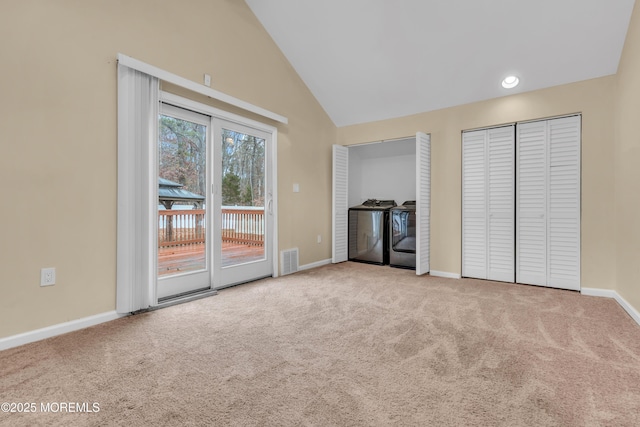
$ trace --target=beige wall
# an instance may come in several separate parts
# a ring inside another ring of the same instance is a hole
[[[614,159],[613,109],[615,77],[606,77],[467,105],[390,120],[338,128],[338,143],[345,145],[411,135],[418,131],[431,133],[432,150],[431,270],[461,274],[461,134],[463,130],[574,113],[583,113],[582,153],[582,287],[615,289]]]
[[[615,290],[640,310],[640,229],[639,225],[640,138],[634,128],[640,116],[640,17],[635,12],[618,75],[403,118],[336,129],[242,0],[190,0],[186,2],[146,0],[24,0],[4,3],[0,21],[0,54],[2,58],[0,121],[3,142],[0,169],[3,201],[0,244],[0,338],[115,309],[116,209],[116,54],[120,52],[200,83],[204,72],[212,75],[213,88],[288,117],[289,125],[274,124],[279,130],[278,161],[280,248],[299,247],[301,265],[324,260],[331,256],[331,143],[349,144],[414,135],[418,129],[432,134],[432,270],[461,273],[461,130],[579,112],[583,113],[582,286]],[[57,285],[47,288],[39,288],[40,267],[57,267]],[[292,193],[292,183],[300,183],[300,193]],[[195,94],[196,100],[222,106]],[[324,238],[321,244],[315,243],[318,233]]]
[[[2,60],[0,119],[1,138],[0,173],[3,205],[0,217],[2,232],[0,239],[0,338],[108,311],[115,309],[116,245],[116,54],[120,52],[200,83],[204,72],[211,74],[213,88],[288,117],[289,125],[276,124],[279,132],[278,161],[280,248],[299,247],[301,264],[330,258],[331,145],[336,140],[336,128],[242,0],[216,0],[162,1],[151,0],[26,0],[4,2],[0,20],[0,53]],[[57,283],[54,287],[39,288],[41,267],[57,267]],[[301,193],[292,193],[292,183],[300,182]],[[316,234],[324,236],[322,244],[316,244]]]
[[[616,106],[616,155],[615,159],[616,205],[616,245],[617,292],[640,312],[640,133],[638,129],[640,122],[640,7],[636,1],[617,77]]]

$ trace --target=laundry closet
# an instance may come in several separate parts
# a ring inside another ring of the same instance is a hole
[[[353,210],[388,210],[390,200],[400,205],[407,201],[415,201],[415,267],[417,275],[429,272],[430,196],[430,136],[420,132],[414,137],[348,146],[333,145],[333,236],[332,259],[333,263],[345,261],[351,258],[349,254],[349,234],[351,229],[352,250],[355,237],[353,231]],[[349,211],[352,207],[351,226]]]
[[[369,199],[384,200],[395,200],[399,205],[405,200],[416,200],[416,155],[415,138],[405,139],[358,145],[348,147],[349,151],[349,168],[348,203],[350,207],[359,205]]]

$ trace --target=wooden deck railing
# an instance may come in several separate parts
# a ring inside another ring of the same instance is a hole
[[[205,209],[195,209],[193,210],[158,210],[158,235],[159,247],[177,246],[190,244],[205,243]]]
[[[193,210],[158,210],[158,235],[159,247],[169,247],[205,243],[205,209],[195,209]],[[224,207],[222,211],[222,241],[257,246],[264,246],[264,208]]]
[[[264,208],[259,209],[243,207],[223,207],[222,212],[222,241],[249,245],[254,246],[264,246]]]

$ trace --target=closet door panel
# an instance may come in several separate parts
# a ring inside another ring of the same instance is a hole
[[[515,175],[514,164],[515,126],[488,129],[488,216],[488,225],[487,278],[493,280],[513,282],[515,278],[515,228],[514,197]]]
[[[420,132],[416,133],[416,172],[417,181],[416,196],[416,218],[417,222],[416,237],[416,274],[421,275],[429,272],[430,268],[430,221],[431,155],[431,150],[430,135]]]
[[[546,208],[547,132],[547,123],[543,121],[523,124],[517,126],[516,165],[517,170],[516,187],[517,210],[516,215],[516,281],[523,284],[546,285],[547,273],[547,244],[546,239],[547,229]]]
[[[462,217],[462,276],[485,279],[487,278],[487,203],[486,176],[487,170],[486,147],[487,131],[463,132],[462,151],[463,163],[462,168],[463,172],[462,181],[462,204],[463,208]]]
[[[549,146],[548,199],[548,285],[553,287],[576,290],[580,290],[580,116],[548,120]]]
[[[337,263],[347,261],[348,257],[348,175],[349,155],[348,148],[338,145],[333,145],[333,162],[332,185],[332,262]]]

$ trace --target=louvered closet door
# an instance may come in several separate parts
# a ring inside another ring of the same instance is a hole
[[[515,172],[514,168],[515,160],[514,156],[515,146],[515,126],[508,126],[486,130],[488,137],[487,142],[488,162],[487,181],[488,220],[487,279],[501,281],[513,282],[515,278],[515,247],[515,213],[514,188]]]
[[[513,282],[515,277],[514,246],[515,221],[514,216],[514,158],[515,126],[502,127],[463,133],[463,276],[501,281]]]
[[[417,226],[416,235],[416,274],[421,275],[429,272],[430,268],[430,180],[431,151],[430,135],[420,132],[416,133],[416,172],[417,183],[416,214]]]
[[[332,263],[347,261],[348,257],[348,148],[338,145],[333,145],[333,166],[332,189],[333,201],[332,220]]]
[[[517,147],[517,206],[516,279],[518,283],[538,285],[575,290],[580,290],[580,116],[518,124]]]
[[[548,194],[547,200],[548,204],[548,274],[547,285],[552,287],[575,290],[580,290],[580,126],[580,116],[548,120],[549,149]]]
[[[517,207],[516,230],[516,282],[524,284],[545,285],[547,273],[546,220],[546,214],[547,126],[547,121],[521,124],[517,128],[517,143],[516,166],[517,170],[516,189]]]
[[[462,268],[462,276],[487,279],[487,201],[486,180],[487,168],[486,149],[487,131],[478,131],[464,132],[462,140]]]

